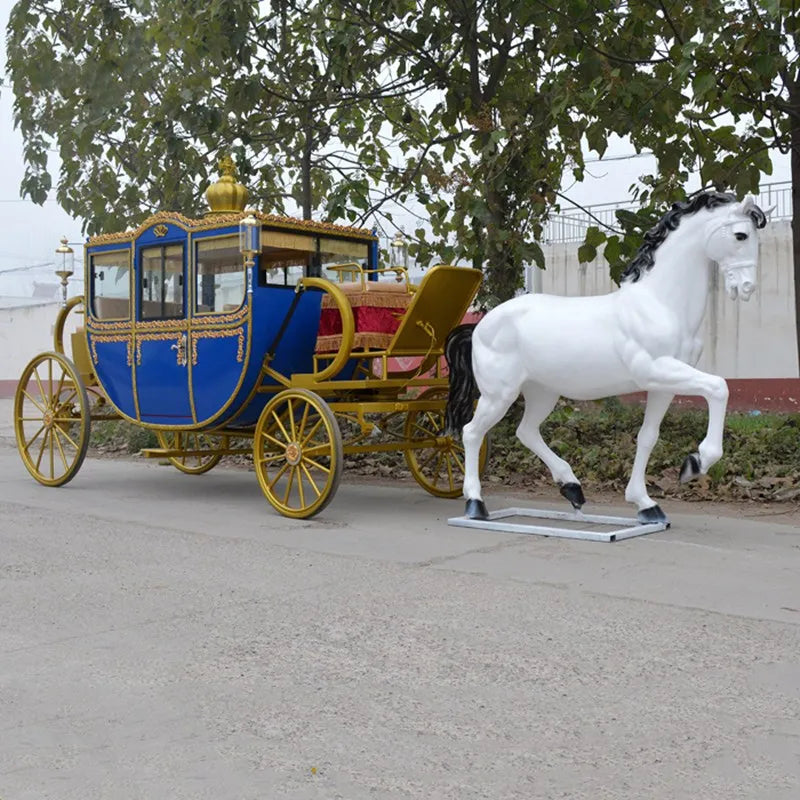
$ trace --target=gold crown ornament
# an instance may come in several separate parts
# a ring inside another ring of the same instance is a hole
[[[220,176],[218,181],[210,186],[206,191],[206,197],[210,210],[207,214],[217,214],[236,213],[244,210],[248,199],[248,191],[245,186],[236,181],[236,167],[231,155],[226,155],[217,162]]]

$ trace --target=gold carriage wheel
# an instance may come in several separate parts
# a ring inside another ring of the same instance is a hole
[[[456,498],[461,496],[464,473],[464,449],[461,443],[449,437],[444,437],[445,418],[443,409],[431,411],[412,410],[407,415],[404,430],[405,440],[410,441],[421,439],[438,439],[437,444],[417,449],[405,450],[405,457],[408,466],[416,482],[432,495],[447,498]],[[449,390],[444,387],[432,387],[419,396],[418,400],[445,400]],[[489,447],[487,434],[479,453],[479,473],[482,474],[487,464]]]
[[[89,402],[85,387],[74,365],[62,354],[49,352],[38,355],[24,368],[15,393],[14,406],[14,424],[18,450],[25,466],[33,477],[44,486],[63,486],[76,475],[85,457],[89,442],[90,426]]]
[[[208,449],[208,455],[191,455],[171,456],[167,457],[169,462],[180,471],[186,474],[197,475],[203,474],[209,471],[218,464],[222,457],[222,453],[216,451],[220,448],[224,449],[227,445],[227,437],[217,437],[207,434],[190,431],[179,431],[157,430],[156,435],[162,449],[196,451]]]
[[[332,499],[340,482],[343,464],[343,444],[340,430],[333,413],[325,401],[315,393],[304,389],[283,390],[270,400],[261,413],[254,433],[254,463],[260,486],[272,506],[286,517],[307,518],[319,513]]]

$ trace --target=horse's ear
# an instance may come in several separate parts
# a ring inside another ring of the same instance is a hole
[[[741,209],[742,213],[749,213],[756,205],[756,197],[751,194],[747,194],[741,204]]]
[[[740,209],[741,213],[750,217],[758,229],[765,228],[769,214],[774,208],[766,213],[757,205],[755,196],[751,194],[747,194],[741,204]]]

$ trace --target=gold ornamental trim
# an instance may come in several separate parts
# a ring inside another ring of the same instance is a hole
[[[154,235],[158,238],[164,237],[168,232],[168,226],[164,224],[159,224],[154,227],[153,230]]]
[[[90,346],[92,361],[96,366],[99,361],[96,346],[99,343],[126,343],[126,363],[128,367],[132,366],[132,360],[133,352],[131,335],[92,335],[90,341]]]
[[[333,223],[304,220],[260,212],[253,212],[220,213],[208,218],[192,219],[177,212],[161,211],[143,221],[137,228],[124,232],[101,234],[89,238],[87,246],[91,247],[108,244],[131,242],[154,225],[160,223],[172,224],[189,231],[201,231],[214,229],[229,224],[238,224],[247,214],[251,213],[265,225],[274,225],[281,228],[322,233],[330,233],[367,238],[371,240],[375,238],[369,229],[337,225]]]
[[[135,329],[137,333],[165,330],[184,331],[188,329],[188,319],[173,319],[171,320],[154,320],[135,323]],[[129,332],[133,330],[133,326],[130,320],[115,322],[109,322],[105,323],[91,318],[87,326],[90,332],[119,331],[125,330]]]
[[[245,339],[244,326],[238,328],[223,330],[207,330],[203,331],[199,330],[192,331],[190,335],[191,340],[192,364],[194,366],[198,364],[197,344],[200,339],[225,338],[238,337],[237,350],[237,362],[242,363],[244,359],[244,351]]]
[[[246,304],[234,312],[224,313],[204,314],[198,317],[193,317],[191,321],[194,326],[235,324],[246,319],[248,314],[248,307]],[[162,320],[136,321],[135,326],[136,333],[165,330],[185,331],[189,326],[189,319],[169,319]],[[132,324],[130,320],[104,322],[90,317],[87,323],[88,330],[93,333],[100,333],[108,331],[132,331]]]

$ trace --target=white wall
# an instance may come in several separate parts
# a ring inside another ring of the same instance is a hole
[[[53,350],[53,327],[60,309],[60,303],[40,304],[6,308],[0,308],[0,380],[16,380],[29,360],[38,353]],[[64,337],[67,354],[71,354],[70,336],[77,326],[83,324],[83,316],[73,311],[68,317]]]
[[[771,222],[761,233],[757,291],[747,303],[731,301],[725,294],[717,271],[710,275],[711,291],[705,324],[703,356],[698,366],[702,369],[729,378],[798,378],[798,362],[795,323],[791,225],[789,220]],[[544,249],[547,269],[538,276],[531,270],[528,286],[535,291],[564,295],[594,295],[610,292],[616,288],[609,277],[607,264],[601,255],[589,264],[579,264],[577,256],[578,243],[546,245]]]

